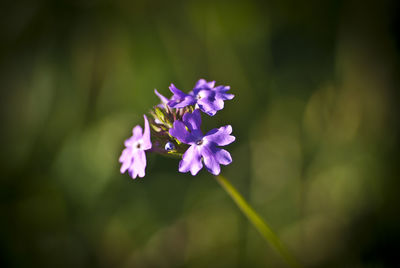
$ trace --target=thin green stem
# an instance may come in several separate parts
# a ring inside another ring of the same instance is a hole
[[[243,197],[229,181],[223,176],[220,175],[215,177],[217,181],[222,187],[231,197],[236,204],[243,213],[260,233],[268,243],[269,242],[272,246],[283,258],[291,267],[302,267],[282,243],[277,236],[267,224],[247,202]]]

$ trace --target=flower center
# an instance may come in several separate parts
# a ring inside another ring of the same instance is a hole
[[[198,145],[202,145],[203,144],[203,140],[201,139],[199,140],[198,140],[195,142],[197,146]]]
[[[136,145],[137,150],[138,149],[141,149],[141,145],[142,145],[139,141]]]
[[[196,99],[199,100],[203,98],[204,96],[205,98],[205,94],[204,90],[200,90],[202,91],[198,92],[197,96],[196,94]]]

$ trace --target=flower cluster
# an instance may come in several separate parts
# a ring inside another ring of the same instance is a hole
[[[179,171],[183,173],[190,172],[194,176],[203,168],[203,162],[208,171],[217,176],[220,172],[220,165],[227,165],[231,163],[232,159],[229,152],[218,147],[228,145],[234,141],[235,137],[231,135],[232,131],[232,127],[228,125],[209,131],[204,135],[201,129],[201,112],[211,116],[224,107],[224,101],[233,99],[234,95],[226,92],[230,90],[230,86],[215,86],[215,81],[209,82],[201,78],[196,84],[192,91],[186,94],[171,84],[169,88],[173,94],[170,99],[165,97],[155,90],[155,94],[160,98],[161,103],[155,106],[150,112],[152,118],[148,119],[144,114],[145,127],[143,132],[140,126],[133,127],[133,135],[125,141],[125,147],[119,159],[122,164],[120,171],[125,174],[126,170],[132,178],[141,177],[145,176],[146,160],[146,151],[182,158],[179,164]]]

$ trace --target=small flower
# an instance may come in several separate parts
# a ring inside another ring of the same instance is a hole
[[[138,176],[143,178],[145,174],[146,162],[146,158],[145,151],[152,148],[152,144],[150,138],[150,130],[149,123],[146,116],[144,114],[145,128],[142,134],[142,128],[138,125],[133,128],[133,135],[128,139],[124,143],[126,147],[123,151],[119,159],[119,162],[122,163],[121,170],[120,168],[121,173],[125,173],[128,170],[129,175],[134,179]]]
[[[229,125],[214,129],[203,135],[200,128],[201,122],[201,117],[200,112],[197,108],[193,113],[186,113],[183,117],[183,121],[175,121],[172,128],[169,131],[170,135],[174,137],[183,143],[191,145],[183,155],[179,165],[179,171],[183,173],[190,171],[193,176],[196,175],[203,166],[203,161],[208,171],[217,176],[220,172],[220,164],[227,165],[231,163],[232,159],[230,153],[227,151],[216,146],[224,146],[232,143],[235,139],[235,137],[231,135],[232,131],[232,127]]]
[[[194,90],[197,89],[195,90],[207,89],[212,90],[216,92],[216,99],[229,100],[233,99],[235,95],[227,93],[228,90],[230,90],[230,86],[220,86],[214,87],[215,85],[215,81],[208,82],[204,79],[200,79],[196,84]]]
[[[231,88],[228,86],[219,86],[215,87],[215,81],[209,82],[201,78],[196,84],[193,90],[187,94],[176,88],[173,83],[169,88],[173,95],[169,101],[167,105],[173,108],[182,108],[187,106],[194,105],[204,112],[211,116],[215,115],[217,111],[223,109],[225,100],[229,100],[233,99],[234,95],[226,92]]]

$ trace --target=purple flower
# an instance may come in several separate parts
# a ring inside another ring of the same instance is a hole
[[[190,105],[194,105],[204,112],[211,116],[215,115],[217,111],[223,109],[225,100],[229,100],[233,99],[234,95],[226,92],[231,88],[228,86],[219,86],[215,87],[215,81],[208,82],[204,79],[200,79],[196,84],[192,91],[187,94],[176,88],[173,83],[169,88],[173,95],[171,99],[169,100],[168,105],[173,108],[182,108]]]
[[[235,137],[231,135],[232,131],[232,127],[229,125],[214,129],[203,135],[201,129],[200,130],[201,120],[200,112],[197,108],[193,113],[186,113],[183,117],[183,121],[175,121],[172,128],[169,131],[170,135],[174,137],[183,143],[191,145],[184,154],[179,164],[179,171],[184,173],[190,171],[193,176],[196,175],[203,166],[203,162],[210,173],[217,175],[220,173],[220,164],[227,165],[231,163],[232,159],[230,153],[227,151],[216,146],[224,146],[232,143],[235,139]]]
[[[151,148],[152,146],[150,138],[150,130],[149,123],[146,116],[144,114],[145,128],[142,134],[142,128],[138,125],[133,128],[133,135],[128,139],[124,143],[126,147],[122,152],[119,161],[122,165],[120,170],[122,174],[128,170],[129,175],[134,179],[138,176],[143,178],[145,174],[146,162],[146,158],[145,151]]]
[[[200,79],[196,84],[194,90],[197,89],[202,90],[207,89],[212,90],[216,92],[216,99],[229,100],[233,99],[235,95],[227,93],[228,90],[230,90],[230,86],[220,86],[214,87],[215,85],[215,81],[208,82],[204,79]]]

